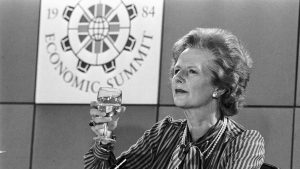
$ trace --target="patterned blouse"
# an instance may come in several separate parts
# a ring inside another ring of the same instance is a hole
[[[95,143],[84,156],[84,169],[104,169],[113,168],[121,164],[120,168],[125,169],[165,169],[174,168],[172,164],[179,163],[175,168],[182,169],[192,168],[209,169],[259,169],[264,161],[264,155],[265,151],[263,138],[258,131],[252,130],[247,130],[242,126],[231,119],[226,117],[209,129],[205,135],[200,138],[195,142],[191,141],[191,136],[188,131],[187,120],[174,120],[170,117],[167,117],[157,123],[150,129],[146,131],[138,141],[116,159],[113,153],[113,145],[100,145]],[[198,153],[190,155],[187,153],[189,150],[191,145],[196,148]],[[223,131],[222,135],[218,134],[222,129]],[[216,142],[212,147],[211,142]],[[219,137],[217,142],[215,137]]]

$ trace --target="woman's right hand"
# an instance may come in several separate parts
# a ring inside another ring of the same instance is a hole
[[[115,140],[111,138],[112,134],[112,130],[113,132],[115,130],[117,126],[120,113],[124,112],[126,109],[126,107],[124,106],[120,106],[119,108],[115,109],[112,110],[115,111],[113,116],[109,117],[104,116],[107,114],[105,112],[101,112],[98,108],[99,105],[98,102],[94,101],[90,104],[91,125],[92,123],[91,129],[96,135],[97,136],[93,138],[94,140],[99,141],[103,144],[106,144],[111,142],[115,142]],[[104,125],[105,124],[107,124],[107,131],[105,134]]]

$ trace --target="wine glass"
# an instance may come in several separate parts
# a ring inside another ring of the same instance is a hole
[[[98,105],[97,107],[99,111],[106,113],[105,117],[112,117],[118,110],[121,106],[122,100],[122,92],[120,89],[108,87],[100,87],[98,91],[97,99]],[[105,139],[107,136],[107,123],[104,123],[104,128],[103,130]]]

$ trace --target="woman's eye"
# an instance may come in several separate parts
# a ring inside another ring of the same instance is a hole
[[[190,68],[189,73],[196,74],[197,74],[197,71],[196,71],[192,69],[191,70]]]
[[[177,74],[179,71],[179,69],[175,69],[174,72],[174,74]]]

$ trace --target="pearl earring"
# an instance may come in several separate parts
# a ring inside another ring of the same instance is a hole
[[[216,90],[214,93],[213,91],[212,97],[215,99],[217,99],[218,92],[217,94]]]

